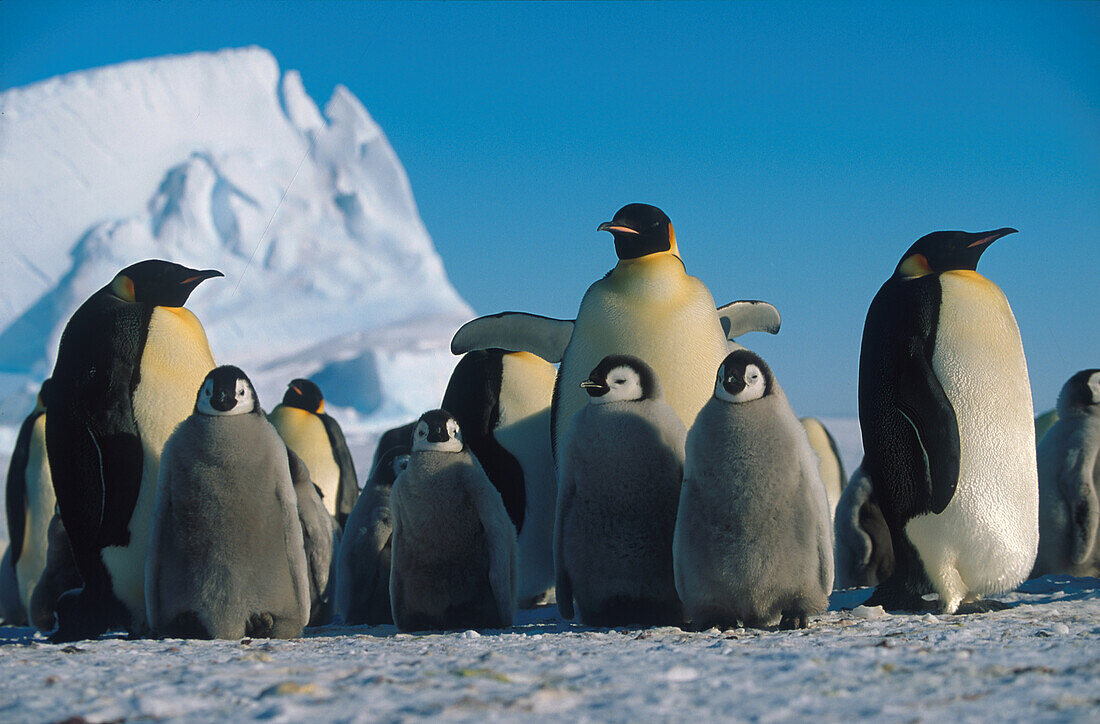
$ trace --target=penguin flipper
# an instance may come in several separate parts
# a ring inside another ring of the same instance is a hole
[[[918,350],[914,350],[900,361],[894,402],[899,411],[914,429],[924,458],[925,491],[916,491],[918,501],[926,494],[929,502],[928,511],[937,514],[942,513],[953,497],[958,482],[960,467],[960,442],[957,418],[953,407],[926,356]]]
[[[555,319],[522,312],[505,312],[478,318],[464,324],[455,334],[451,343],[452,354],[459,355],[472,351],[497,348],[512,352],[529,352],[552,363],[560,363],[573,332],[574,321]]]
[[[571,506],[574,485],[571,477],[567,471],[563,478],[558,500],[554,533],[554,556],[556,576],[555,585],[555,594],[559,613],[565,620],[572,620],[575,614],[571,580],[565,566],[564,551],[564,520]]]
[[[772,334],[776,334],[780,331],[781,319],[779,312],[772,304],[757,300],[739,300],[719,307],[717,311],[724,333],[729,341],[733,341],[738,337],[748,332],[763,331]]]
[[[468,481],[467,488],[476,509],[488,543],[489,555],[489,576],[493,596],[504,627],[511,626],[513,622],[516,602],[516,577],[515,573],[516,543],[515,528],[499,500],[498,494],[487,478]]]
[[[354,507],[359,493],[358,481],[353,459],[348,448],[345,437],[338,423],[326,413],[319,416],[324,425],[339,472],[336,506],[336,521],[343,526]]]
[[[1070,544],[1069,551],[1071,560],[1074,565],[1081,565],[1094,549],[1097,537],[1097,530],[1100,525],[1100,509],[1094,479],[1094,468],[1097,463],[1097,452],[1094,448],[1089,455],[1079,449],[1062,471],[1059,481],[1068,509],[1068,518],[1070,525]]]

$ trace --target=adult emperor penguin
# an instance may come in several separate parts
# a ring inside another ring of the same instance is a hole
[[[307,465],[313,482],[319,486],[324,503],[329,512],[342,526],[354,506],[359,490],[354,464],[343,433],[338,423],[324,411],[325,405],[321,390],[313,381],[299,378],[291,381],[281,403],[272,410],[268,418],[287,444]]]
[[[685,470],[673,545],[676,587],[693,628],[702,630],[713,626],[735,627],[739,622],[754,627],[806,628],[809,615],[825,611],[833,581],[833,558],[830,517],[816,457],[804,430],[768,366],[759,356],[745,349],[731,352],[719,367],[713,396],[700,412],[688,436]]]
[[[1100,519],[1100,369],[1086,369],[1076,373],[1064,384],[1057,402],[1058,418],[1038,446],[1040,547],[1032,576],[1054,573],[1093,577],[1100,576],[1100,546],[1096,543]]]
[[[298,637],[311,616],[309,573],[287,447],[264,415],[249,378],[237,367],[223,366],[212,370],[200,384],[192,415],[181,423],[164,446],[145,574],[149,621],[155,633],[168,637],[233,639],[245,636],[284,638]]]
[[[627,354],[644,359],[661,379],[667,400],[687,428],[711,394],[710,378],[729,350],[729,341],[746,332],[759,330],[777,334],[780,323],[779,314],[770,303],[751,301],[734,302],[716,311],[712,295],[700,280],[686,273],[671,222],[659,208],[635,202],[620,209],[612,220],[597,227],[612,234],[619,263],[604,277],[590,286],[582,300],[576,321],[557,320],[520,313],[506,313],[476,319],[459,329],[452,341],[452,352],[459,354],[475,349],[497,348],[531,352],[552,363],[561,362],[552,410],[552,442],[559,469],[562,463],[560,444],[574,415],[586,404],[586,397],[579,384],[606,355]]]
[[[839,590],[856,587],[875,586],[889,578],[894,568],[894,557],[889,529],[875,497],[871,479],[859,467],[841,495],[834,515],[835,588]]]
[[[516,534],[499,495],[463,441],[459,425],[449,413],[435,409],[420,416],[413,434],[412,449],[407,468],[399,475],[390,492],[393,521],[390,585],[392,617],[399,630],[416,630],[468,628],[504,628],[512,625],[516,598]]]
[[[54,513],[56,503],[45,446],[45,398],[48,394],[49,379],[38,393],[35,407],[20,428],[9,466],[6,489],[6,510],[12,563],[15,567],[20,598],[27,613],[31,610],[31,595],[46,565],[49,523]]]
[[[832,520],[842,493],[845,487],[847,480],[836,442],[825,426],[818,419],[811,417],[804,417],[799,419],[806,431],[809,442],[819,462],[819,470],[821,479],[826,491],[831,521]]]
[[[145,260],[125,268],[74,312],[62,334],[47,404],[46,429],[47,452],[58,505],[85,587],[58,602],[58,628],[52,637],[58,642],[98,636],[111,627],[126,627],[136,634],[146,630],[143,570],[161,451],[170,434],[188,415],[194,403],[194,392],[215,364],[201,323],[183,304],[201,281],[223,275],[216,270],[196,270],[162,260]]]
[[[628,355],[611,355],[603,359],[580,385],[590,398],[590,403],[575,414],[563,444],[555,539],[557,578],[556,596],[560,613],[568,620],[574,617],[574,602],[582,624],[597,626],[640,625],[677,625],[683,620],[673,576],[672,543],[683,472],[686,429],[670,405],[664,401],[659,377],[644,361]]]
[[[950,614],[979,596],[1012,590],[1028,576],[1035,558],[1038,541],[1038,491],[1031,392],[1020,334],[1009,304],[999,287],[975,271],[979,258],[992,242],[1016,230],[1008,228],[985,232],[940,231],[924,236],[910,247],[870,305],[863,335],[859,373],[859,416],[865,452],[862,469],[871,478],[876,498],[891,532],[895,564],[893,576],[878,586],[868,604],[893,609],[915,610],[938,598],[938,609]],[[977,602],[963,610],[983,608]]]
[[[530,353],[492,349],[467,353],[454,369],[442,401],[442,408],[454,416],[463,432],[463,441],[475,456],[501,497],[518,534],[518,599],[520,608],[530,608],[547,597],[554,584],[553,535],[556,486],[550,440],[550,410],[556,374],[554,366]]]
[[[365,487],[348,519],[340,544],[336,582],[336,605],[345,622],[350,625],[371,625],[393,623],[390,601],[389,586],[393,526],[390,499],[393,483],[407,466],[411,449],[412,430],[409,428],[402,442],[392,445],[385,444],[385,435],[377,450],[372,468]]]

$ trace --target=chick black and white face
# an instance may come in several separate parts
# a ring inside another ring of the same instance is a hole
[[[258,410],[258,404],[254,390],[247,376],[235,367],[225,366],[213,370],[204,381],[197,398],[195,411],[203,415],[216,416],[229,416],[253,413]]]
[[[447,413],[441,410],[436,410],[424,414],[418,421],[413,433],[412,451],[462,452],[465,448],[457,421]]]
[[[592,404],[603,404],[612,402],[633,401],[642,399],[644,394],[640,374],[634,369],[625,365],[621,365],[609,371],[602,385],[586,387]]]
[[[762,359],[747,350],[738,350],[728,355],[719,369],[714,394],[717,398],[727,402],[739,404],[761,399],[770,392],[770,371]]]

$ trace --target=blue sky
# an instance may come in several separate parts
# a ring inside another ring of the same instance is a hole
[[[673,220],[687,269],[707,283],[718,304],[741,298],[767,299],[779,308],[785,321],[779,336],[751,335],[742,340],[769,360],[799,414],[855,415],[859,347],[866,307],[909,243],[934,229],[1020,229],[988,250],[979,269],[1005,290],[1021,325],[1037,408],[1047,409],[1069,374],[1100,361],[1100,3],[709,3],[85,2],[0,1],[0,88],[14,87],[62,73],[142,57],[254,44],[271,49],[284,69],[299,69],[309,92],[322,105],[337,83],[351,88],[381,125],[408,171],[422,216],[460,293],[482,314],[511,308],[571,318],[586,287],[615,263],[611,238],[595,229],[625,203],[639,201],[661,206]]]

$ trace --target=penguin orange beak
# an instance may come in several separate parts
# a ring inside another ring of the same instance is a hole
[[[969,244],[968,248],[987,245],[1007,235],[1014,233],[1018,233],[1017,229],[1007,227],[994,231],[988,232],[983,236],[977,240]]]
[[[197,274],[191,276],[185,279],[180,282],[181,285],[186,285],[194,283],[198,283],[207,279],[218,277],[224,277],[223,273],[217,270],[209,269],[211,270],[206,270],[198,271]]]
[[[622,233],[639,234],[640,232],[631,228],[619,225],[614,225],[613,222],[604,222],[597,227],[597,231],[608,231],[614,233]]]

